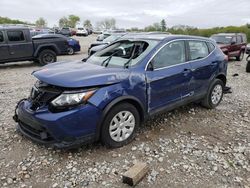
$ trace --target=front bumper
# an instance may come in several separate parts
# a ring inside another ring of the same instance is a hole
[[[40,144],[50,145],[54,146],[58,148],[63,148],[74,147],[86,143],[92,142],[96,140],[96,132],[98,121],[101,116],[101,111],[93,105],[89,104],[67,111],[58,113],[51,113],[46,106],[38,110],[34,111],[30,110],[31,104],[28,100],[24,100],[18,104],[16,111],[15,119],[18,123],[17,128],[21,134]]]

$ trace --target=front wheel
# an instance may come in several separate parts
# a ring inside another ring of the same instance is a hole
[[[139,126],[140,122],[140,119],[139,114],[136,108],[132,105],[128,103],[122,103],[113,107],[108,113],[103,123],[101,138],[102,142],[108,147],[113,148],[121,147],[129,143],[134,139],[136,131]]]
[[[224,83],[219,79],[215,79],[211,84],[209,88],[208,92],[205,98],[203,99],[202,104],[205,107],[209,109],[213,109],[217,107],[220,103],[223,97],[223,93]]]
[[[44,50],[42,51],[41,51],[38,57],[39,63],[42,65],[44,65],[55,62],[57,61],[57,57],[55,52],[51,50]]]

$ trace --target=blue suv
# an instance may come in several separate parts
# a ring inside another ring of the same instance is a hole
[[[210,109],[214,108],[221,102],[223,95],[223,90],[226,84],[227,58],[212,40],[200,37],[156,34],[158,35],[134,34],[113,43],[102,50],[84,60],[76,62],[66,62],[54,63],[43,67],[32,74],[38,79],[33,88],[29,98],[21,100],[18,104],[14,118],[18,123],[18,130],[24,135],[39,143],[51,144],[57,147],[69,147],[100,140],[108,147],[120,147],[132,141],[138,128],[147,118],[159,113],[168,111],[191,102],[200,102],[204,106]]]

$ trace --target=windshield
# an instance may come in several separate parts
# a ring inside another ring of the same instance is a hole
[[[121,41],[117,42],[106,48],[98,52],[91,56],[88,60],[89,63],[91,63],[107,67],[129,67],[135,65],[147,55],[158,43],[159,42],[154,40],[142,41],[131,41],[127,40],[125,41]]]
[[[120,38],[122,36],[118,35],[112,35],[108,37],[103,40],[103,42],[112,42]]]
[[[215,35],[210,38],[214,39],[216,42],[217,43],[226,44],[230,44],[232,39],[232,36],[223,36]]]

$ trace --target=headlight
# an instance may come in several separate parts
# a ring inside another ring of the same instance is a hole
[[[94,94],[95,90],[90,90],[92,91],[88,91],[76,93],[67,93],[65,92],[63,93],[51,102],[51,104],[55,107],[66,107],[73,106],[81,104],[83,104]]]

